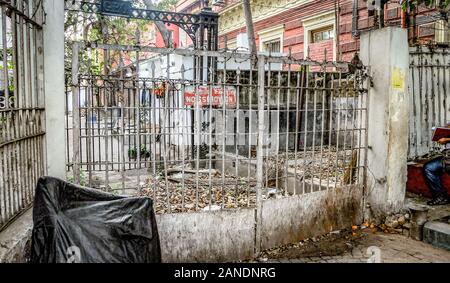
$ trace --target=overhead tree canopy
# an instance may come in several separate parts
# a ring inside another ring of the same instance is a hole
[[[66,69],[70,71],[71,65],[71,51],[70,42],[78,40],[116,44],[136,44],[135,32],[138,28],[145,38],[145,33],[149,32],[149,21],[145,20],[133,20],[117,17],[104,17],[94,14],[87,14],[80,12],[66,12],[65,24],[66,48]],[[149,0],[133,0],[133,6],[144,9],[152,9],[166,11],[174,10],[177,0],[163,0],[159,1]],[[163,22],[154,22],[161,34],[164,40],[166,46],[171,46],[170,34]],[[104,69],[104,64],[103,60],[94,60],[91,65],[91,70],[95,73],[99,73]],[[110,59],[118,65],[124,59],[116,52],[112,52]]]

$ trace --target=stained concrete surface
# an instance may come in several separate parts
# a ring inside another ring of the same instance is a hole
[[[450,252],[419,241],[417,241],[399,234],[392,234],[369,230],[366,232],[359,232],[355,235],[350,231],[335,235],[329,235],[321,239],[310,240],[272,250],[266,251],[256,261],[260,262],[279,263],[367,263],[371,255],[368,251],[370,247],[378,248],[380,252],[380,263],[450,263]]]
[[[10,263],[27,262],[30,242],[32,229],[32,209],[28,209],[27,211],[20,216],[10,225],[0,233],[0,263]]]

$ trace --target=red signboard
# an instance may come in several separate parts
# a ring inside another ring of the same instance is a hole
[[[236,107],[237,100],[236,99],[236,88],[227,86],[226,87],[218,86],[200,86],[196,89],[194,86],[186,87],[184,94],[184,106],[196,106],[196,93],[198,93],[198,102],[200,107],[210,106],[221,107],[223,106],[223,100],[226,99],[226,107],[232,108]]]

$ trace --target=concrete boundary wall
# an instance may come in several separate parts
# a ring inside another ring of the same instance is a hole
[[[188,262],[230,262],[254,258],[255,247],[255,209],[242,209],[236,210],[208,212],[157,215],[157,221],[161,245],[163,262],[183,263]],[[262,235],[261,250],[268,249],[346,228],[362,221],[362,201],[363,189],[359,186],[350,186],[342,188],[335,188],[286,198],[265,200],[262,204]],[[23,262],[27,261],[26,246],[31,237],[32,219],[30,210],[0,234],[0,262]]]
[[[250,259],[254,256],[255,240],[255,209],[243,209],[239,210],[195,213],[170,214],[157,216],[163,262],[229,262]],[[274,199],[263,201],[262,208],[262,249],[273,248],[285,244],[297,242],[303,239],[325,234],[333,231],[343,229],[362,222],[362,201],[363,191],[360,186],[348,186],[350,187],[332,189],[279,199]]]
[[[363,190],[357,186],[325,190],[297,196],[279,199],[263,201],[262,212],[262,250],[268,249],[282,245],[297,242],[304,239],[326,234],[330,232],[350,227],[356,224],[362,223],[362,210]]]
[[[0,232],[0,263],[23,263],[28,261],[28,254],[31,241],[32,223],[32,209],[28,209],[28,210],[18,217],[4,230]]]
[[[255,229],[255,209],[242,209],[236,210],[211,212],[189,213],[157,215],[157,221],[161,245],[162,257],[163,262],[223,262],[248,258],[252,258],[254,249]]]

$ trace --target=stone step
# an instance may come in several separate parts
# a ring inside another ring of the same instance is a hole
[[[450,226],[449,219],[444,218],[440,220],[427,222],[423,229],[423,241],[430,244],[450,251]]]

